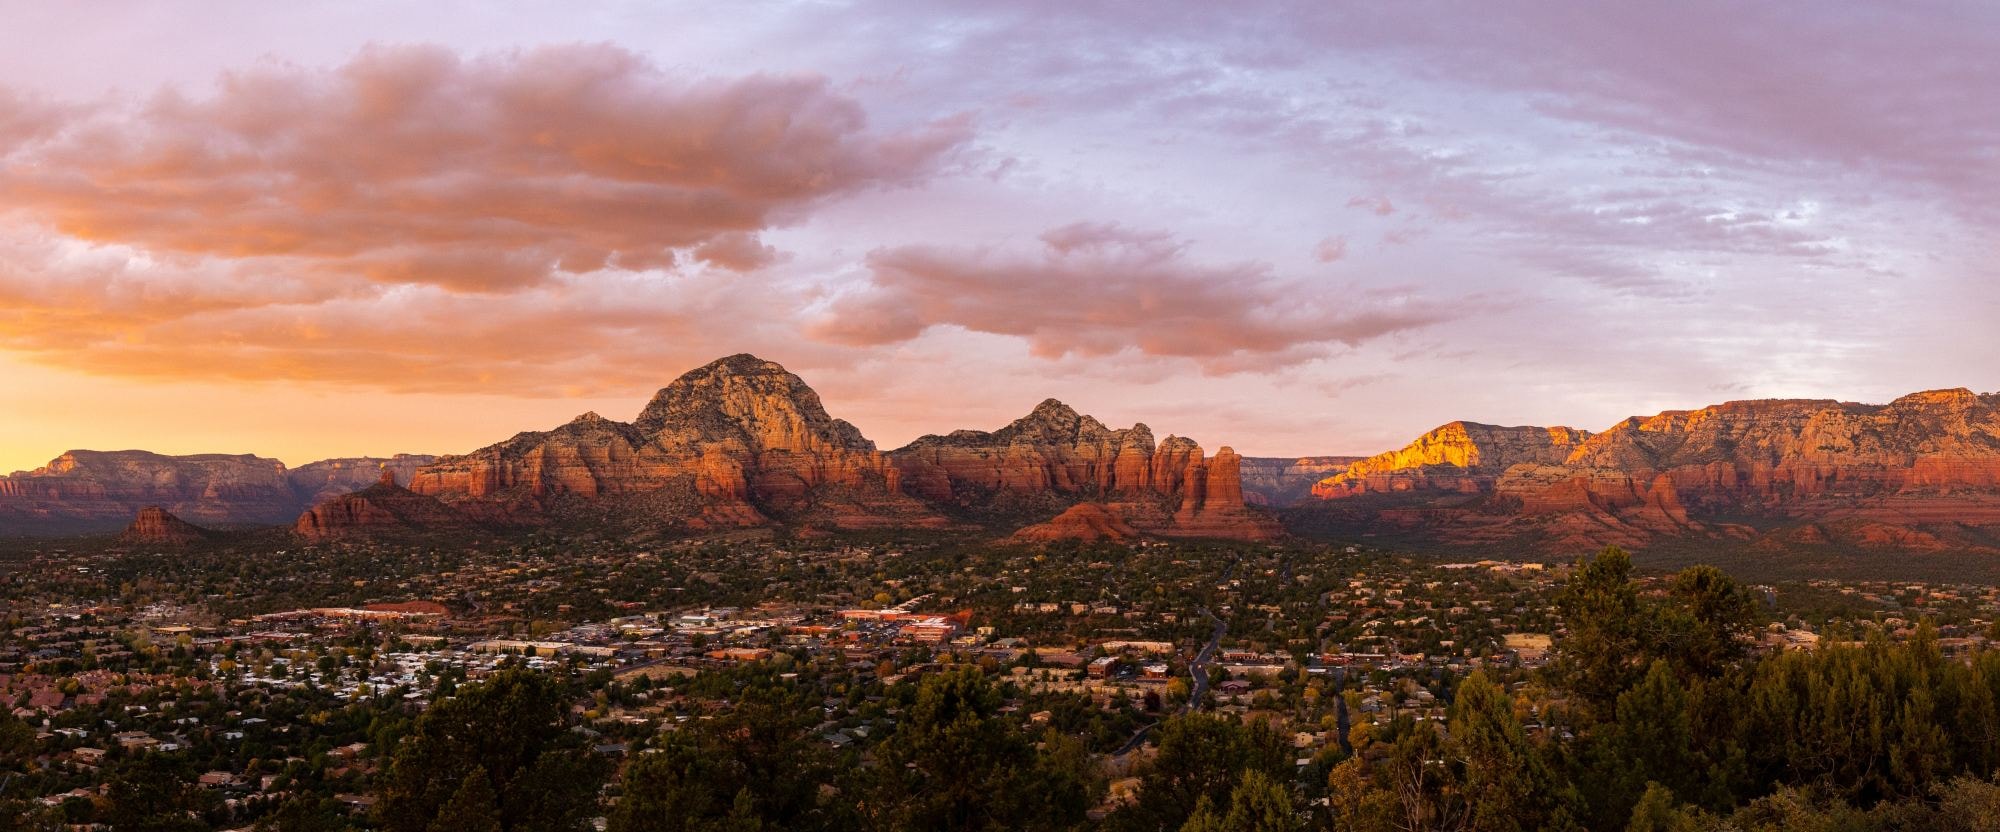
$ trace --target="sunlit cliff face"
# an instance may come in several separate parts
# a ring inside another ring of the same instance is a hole
[[[1934,14],[1854,4],[1464,10],[1451,4],[962,8],[896,3],[759,7],[608,4],[493,16],[439,6],[388,13],[341,4],[133,10],[113,21],[56,6],[15,10],[0,37],[0,385],[0,470],[32,467],[73,446],[263,453],[295,462],[336,454],[461,451],[591,409],[628,419],[661,383],[716,356],[753,350],[805,375],[836,410],[886,446],[955,426],[995,427],[1052,395],[1120,424],[1140,420],[1267,455],[1379,451],[1444,421],[1605,425],[1636,412],[1761,395],[1883,400],[1918,386],[1992,388],[2000,289],[1987,273],[2000,219],[2000,20],[1985,6]]]

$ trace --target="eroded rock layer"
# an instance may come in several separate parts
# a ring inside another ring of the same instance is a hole
[[[896,468],[856,428],[827,414],[815,392],[778,364],[739,354],[691,371],[660,391],[630,424],[588,413],[555,430],[525,433],[466,455],[443,458],[416,471],[410,488],[493,522],[539,522],[578,506],[620,508],[662,523],[701,529],[759,525],[783,518],[843,529],[891,525],[942,526],[945,520],[900,490]],[[659,500],[663,493],[682,493],[687,499]]]
[[[1400,451],[1371,458],[1315,485],[1314,495],[1332,503],[1351,501],[1367,509],[1345,513],[1356,528],[1409,530],[1463,543],[1541,538],[1587,545],[1609,542],[1640,545],[1671,536],[1755,539],[1767,544],[1989,549],[2000,537],[2000,397],[1956,389],[1916,393],[1880,406],[1821,400],[1745,401],[1629,419],[1595,435],[1562,428],[1498,428],[1462,423],[1444,426]]]
[[[328,498],[368,486],[386,469],[406,478],[434,457],[413,455],[379,458],[328,459],[290,470],[280,461],[251,455],[208,454],[173,456],[143,451],[105,451],[75,450],[63,454],[41,468],[0,477],[0,535],[32,534],[51,535],[112,532],[121,529],[141,510],[151,506],[206,527],[233,527],[287,524],[302,510]]]

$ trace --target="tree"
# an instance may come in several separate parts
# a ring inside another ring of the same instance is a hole
[[[1179,832],[1225,832],[1224,816],[1216,810],[1213,801],[1204,795],[1198,802],[1195,810],[1184,824],[1179,828]]]
[[[1228,832],[1298,832],[1302,829],[1290,789],[1286,784],[1273,780],[1261,771],[1248,770],[1232,792],[1229,812],[1219,828]]]
[[[0,704],[0,769],[14,770],[24,765],[34,751],[36,739],[36,731],[13,713],[11,708]]]
[[[1262,721],[1245,725],[1233,719],[1193,712],[1165,720],[1158,729],[1159,753],[1143,776],[1139,801],[1117,812],[1116,821],[1120,829],[1177,829],[1192,817],[1204,797],[1214,806],[1229,805],[1236,784],[1251,771],[1273,779],[1290,778],[1291,756],[1279,736]]]
[[[1744,637],[1753,627],[1757,618],[1756,603],[1749,590],[1716,567],[1696,564],[1677,573],[1668,591],[1669,603],[1654,611],[1645,644],[1654,654],[1671,661],[1677,670],[1688,676],[1714,677],[1746,654],[1747,643]]]
[[[276,812],[260,821],[255,828],[261,832],[341,832],[351,828],[344,818],[344,814],[334,801],[300,797],[286,801]]]
[[[1636,804],[1626,828],[1627,832],[1695,832],[1697,826],[1695,821],[1677,807],[1671,791],[1657,783],[1648,783],[1643,794]]]
[[[1560,683],[1576,697],[1589,715],[1605,716],[1618,695],[1635,680],[1635,659],[1641,655],[1641,608],[1637,592],[1630,580],[1632,565],[1629,555],[1614,545],[1595,556],[1583,558],[1554,599],[1566,632],[1557,645],[1554,673]]]
[[[567,698],[562,685],[546,675],[518,668],[497,672],[484,683],[462,687],[456,696],[436,703],[419,718],[396,748],[381,788],[377,819],[389,832],[426,832],[445,805],[467,788],[466,778],[482,772],[495,802],[500,830],[580,830],[595,811],[594,797],[604,774],[601,763],[581,748],[564,726]]]
[[[473,770],[467,773],[452,796],[440,809],[436,818],[430,825],[429,832],[500,832],[501,826],[498,811],[498,799],[492,790],[490,779],[484,768],[475,766]]]
[[[1528,740],[1503,689],[1487,680],[1483,672],[1475,672],[1459,687],[1452,711],[1449,752],[1462,768],[1462,792],[1467,804],[1468,828],[1484,832],[1518,832],[1573,827],[1572,798]]]
[[[867,787],[868,795],[862,811],[873,828],[888,830],[1052,830],[1066,828],[1081,820],[1090,802],[1079,773],[1052,754],[1040,752],[1029,744],[1017,727],[998,716],[1000,697],[976,667],[963,667],[923,678],[897,729],[877,750],[878,761]]]
[[[166,754],[152,753],[143,755],[112,777],[107,785],[103,821],[118,832],[202,832],[210,827],[201,817],[211,806],[213,798],[195,786],[191,774],[182,762]]]

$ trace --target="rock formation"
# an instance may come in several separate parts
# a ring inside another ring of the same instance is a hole
[[[1312,486],[1311,495],[1324,499],[1370,493],[1421,491],[1473,494],[1490,490],[1496,477],[1514,465],[1524,463],[1560,464],[1590,433],[1565,428],[1504,427],[1461,421],[1444,425],[1423,435],[1406,447],[1352,463],[1345,470]]]
[[[183,546],[202,541],[209,535],[206,531],[182,520],[158,506],[148,506],[140,510],[120,538],[122,542],[144,545],[165,546]]]
[[[1276,507],[1288,506],[1309,497],[1313,486],[1322,480],[1341,474],[1364,457],[1338,456],[1310,456],[1293,458],[1245,457],[1241,459],[1242,482],[1246,501],[1253,505]]]
[[[1014,542],[1031,543],[1070,540],[1084,542],[1118,542],[1136,539],[1141,534],[1109,507],[1101,503],[1086,502],[1076,504],[1050,520],[1024,527],[1016,532],[1011,538]]]
[[[434,458],[410,454],[387,458],[329,459],[288,470],[280,461],[249,455],[211,454],[172,456],[143,451],[73,451],[64,453],[42,468],[0,478],[0,535],[32,534],[51,535],[109,532],[121,528],[137,513],[150,505],[210,527],[257,526],[290,523],[302,509],[374,482],[385,468],[405,477]]]
[[[417,469],[436,461],[437,457],[432,455],[398,454],[390,457],[333,458],[310,463],[291,469],[286,476],[296,494],[305,506],[313,506],[340,495],[365,488],[379,481],[382,471],[391,471],[400,482],[409,482]]]
[[[1813,399],[1745,401],[1628,419],[1596,435],[1558,428],[1498,428],[1454,422],[1400,451],[1371,458],[1317,484],[1313,493],[1331,505],[1364,497],[1353,509],[1328,508],[1354,529],[1407,531],[1456,542],[1543,540],[1641,545],[1667,537],[1761,538],[1759,545],[1843,545],[1865,547],[1986,549],[2000,546],[2000,397],[1959,389],[1916,393],[1879,406]]]
[[[293,530],[304,539],[320,541],[347,536],[388,532],[433,531],[465,525],[466,517],[435,498],[415,493],[397,484],[395,470],[383,468],[375,484],[364,489],[337,496],[315,506],[299,516]]]
[[[416,471],[410,488],[480,517],[497,521],[536,522],[571,512],[609,510],[694,529],[758,525],[778,518],[837,528],[859,528],[885,525],[942,526],[945,520],[900,491],[896,468],[851,425],[828,415],[815,392],[778,364],[739,354],[691,371],[661,390],[629,425],[589,413],[551,431],[526,433],[465,455],[443,458]]]
[[[1225,448],[1212,463],[1192,440],[1171,436],[1156,444],[1146,424],[1115,430],[1051,398],[1020,419],[993,432],[965,430],[923,437],[889,455],[907,492],[960,512],[995,520],[1061,512],[1054,520],[1031,527],[1025,539],[1047,539],[1071,532],[1088,539],[1100,539],[1105,531],[1099,509],[1139,532],[1157,535],[1265,540],[1281,533],[1270,517],[1245,506],[1240,476],[1240,457]],[[1073,515],[1073,506],[1086,503],[1098,506]]]
[[[71,533],[122,520],[146,504],[222,526],[291,522],[298,534],[317,540],[355,532],[476,524],[511,527],[596,519],[697,531],[777,524],[809,529],[940,528],[968,520],[1006,529],[1055,517],[1084,501],[1100,504],[1113,523],[1086,510],[1050,527],[1106,536],[1127,533],[1268,540],[1279,532],[1273,518],[1246,505],[1238,456],[1227,450],[1211,461],[1193,441],[1171,436],[1156,443],[1146,425],[1116,431],[1052,399],[999,432],[963,431],[928,437],[885,455],[852,425],[829,415],[814,390],[783,366],[738,354],[688,372],[663,389],[628,424],[589,413],[551,430],[526,432],[464,455],[325,460],[289,470],[275,460],[246,456],[169,457],[143,452],[72,452],[41,470],[0,479],[0,533]]]
[[[204,525],[284,523],[300,506],[279,461],[248,455],[169,456],[143,451],[76,451],[63,454],[41,468],[0,478],[0,534],[49,534],[109,532],[122,528],[139,510],[151,505]]]

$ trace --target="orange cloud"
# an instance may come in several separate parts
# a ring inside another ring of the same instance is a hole
[[[895,133],[870,130],[860,105],[815,77],[680,78],[619,48],[591,44],[464,57],[436,47],[377,47],[330,71],[272,65],[225,75],[205,97],[166,91],[139,102],[64,106],[0,91],[0,346],[52,366],[125,377],[319,381],[409,391],[469,391],[504,384],[517,395],[562,394],[656,384],[664,370],[794,336],[801,294],[737,278],[784,258],[759,232],[801,220],[824,201],[873,189],[914,184],[936,173],[970,137],[969,123],[954,118]]]
[[[1331,344],[1354,344],[1448,319],[1446,310],[1421,298],[1380,294],[1340,297],[1278,278],[1267,264],[1252,262],[1211,265],[1190,261],[1185,244],[1166,233],[1139,231],[1112,224],[1078,223],[1043,233],[1038,252],[988,246],[968,249],[914,246],[877,250],[867,258],[872,275],[866,286],[835,298],[810,330],[821,339],[852,345],[878,345],[909,340],[938,325],[1024,338],[1038,357],[1099,356],[1135,350],[1142,355],[1195,358],[1212,372],[1234,372],[1292,363],[1322,355]]]
[[[871,133],[860,105],[814,76],[699,80],[669,76],[627,50],[583,44],[467,58],[438,47],[373,47],[334,71],[268,67],[225,75],[212,95],[198,99],[167,90],[136,106],[72,110],[65,122],[15,96],[0,96],[0,139],[12,144],[0,166],[0,202],[7,212],[78,238],[166,252],[233,258],[284,257],[308,261],[305,267],[387,283],[429,283],[463,291],[505,291],[562,273],[673,264],[676,249],[728,245],[732,267],[755,264],[750,234],[796,218],[820,199],[914,181],[928,174],[970,135],[965,122],[949,120],[898,133]]]

